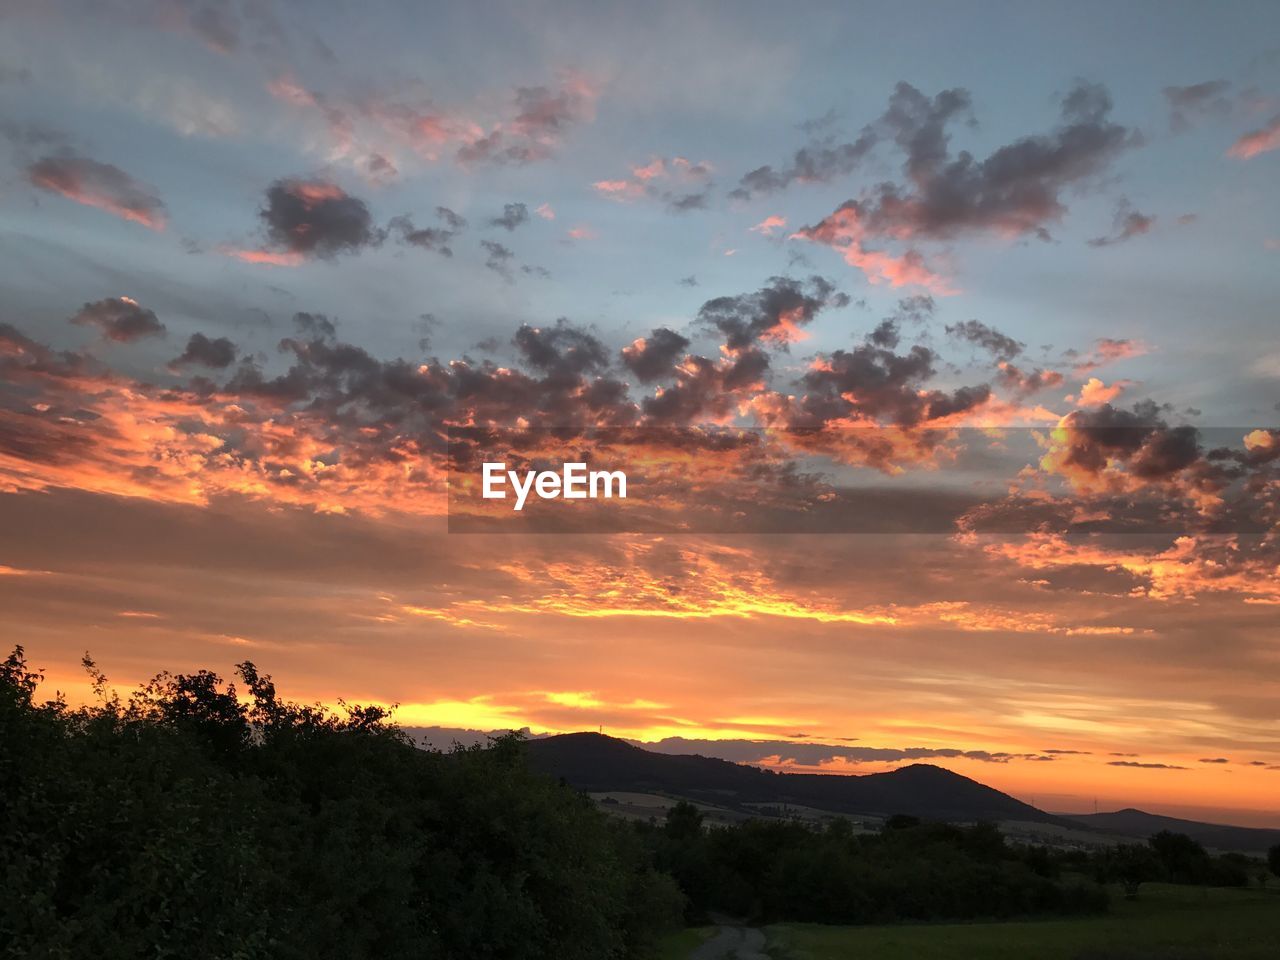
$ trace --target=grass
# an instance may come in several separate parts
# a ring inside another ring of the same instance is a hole
[[[1126,901],[1116,893],[1109,915],[1076,919],[994,923],[845,927],[801,924],[781,924],[768,927],[769,954],[776,960],[1028,960],[1274,960],[1280,956],[1280,891],[1221,889],[1145,884],[1137,901]]]
[[[654,960],[686,960],[695,949],[708,939],[715,935],[717,928],[713,926],[704,926],[684,929],[663,939]]]

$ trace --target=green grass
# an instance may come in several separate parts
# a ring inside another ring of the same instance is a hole
[[[1137,901],[1127,901],[1115,894],[1109,915],[1076,919],[994,923],[845,927],[783,923],[766,928],[773,960],[1036,960],[1275,960],[1280,957],[1280,891],[1221,889],[1145,884]]]
[[[705,926],[685,929],[664,938],[659,945],[655,960],[685,960],[699,946],[705,941],[715,935],[717,928],[713,926]]]

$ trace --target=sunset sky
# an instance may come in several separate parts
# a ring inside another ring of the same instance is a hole
[[[90,695],[78,661],[87,649],[121,689],[157,673],[254,661],[297,700],[397,703],[402,724],[456,731],[586,729],[783,769],[862,773],[935,762],[1056,812],[1125,807],[1280,828],[1280,73],[1280,7],[1273,2],[955,6],[947,4],[372,4],[343,11],[301,2],[5,2],[0,17],[0,631],[73,700]],[[640,471],[631,533],[447,532],[448,431],[549,429],[576,428],[639,428],[622,453]],[[742,532],[705,534],[710,517]]]

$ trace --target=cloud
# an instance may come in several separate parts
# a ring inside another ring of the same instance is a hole
[[[822,277],[815,275],[803,282],[783,277],[772,277],[766,286],[754,293],[715,298],[704,303],[698,314],[699,322],[720,332],[725,338],[725,347],[731,353],[751,346],[761,341],[784,347],[788,344],[808,337],[804,329],[823,309],[845,307],[849,302],[848,296],[837,291],[834,284]]]
[[[1114,231],[1112,235],[1095,237],[1087,241],[1090,247],[1104,247],[1124,242],[1135,237],[1147,234],[1155,225],[1155,217],[1146,215],[1135,209],[1127,199],[1121,198],[1117,205],[1114,220]]]
[[[784,217],[777,215],[771,215],[748,229],[751,232],[757,232],[764,236],[772,236],[775,231],[786,227],[787,222]]]
[[[170,362],[170,368],[178,368],[193,365],[203,366],[212,369],[225,369],[233,364],[238,354],[238,347],[227,337],[211,338],[199,332],[192,334],[182,354]]]
[[[291,251],[277,251],[258,249],[237,248],[223,245],[218,248],[219,253],[247,263],[269,266],[292,267],[301,266],[305,258],[299,253]]]
[[[949,335],[968,342],[987,350],[994,357],[999,360],[1010,361],[1019,355],[1025,348],[1024,344],[977,320],[968,320],[952,325],[946,325],[945,332]]]
[[[609,367],[608,353],[598,338],[561,318],[550,328],[522,325],[513,338],[513,343],[529,366],[547,375],[558,378],[575,378],[584,374],[602,372]]]
[[[487,253],[485,264],[487,268],[497,273],[510,283],[513,279],[511,264],[515,257],[514,252],[502,244],[495,241],[483,240],[479,243]]]
[[[1102,366],[1125,359],[1147,354],[1147,346],[1142,342],[1126,338],[1100,338],[1095,340],[1093,348],[1088,355],[1081,357],[1074,351],[1068,351],[1066,355],[1076,359],[1073,368],[1075,373],[1083,375],[1091,372]]]
[[[1040,391],[1057,387],[1063,384],[1065,378],[1061,372],[1038,368],[1029,373],[1007,361],[1002,361],[998,363],[999,372],[996,378],[999,384],[1020,396],[1029,396]]]
[[[99,162],[68,151],[44,157],[30,165],[26,172],[29,182],[37,188],[64,196],[76,202],[101,209],[121,218],[158,231],[165,228],[167,217],[166,206],[153,189],[141,183],[113,165]]]
[[[737,187],[729,193],[730,199],[749,200],[758,196],[775,194],[795,183],[826,183],[855,171],[875,146],[879,138],[874,129],[868,126],[854,141],[839,143],[830,137],[815,141],[796,151],[791,161],[780,168],[768,165],[755,168],[742,176]]]
[[[239,21],[225,9],[213,3],[197,8],[190,18],[191,27],[209,47],[219,53],[228,54],[234,52],[239,43]]]
[[[771,767],[819,767],[834,761],[842,761],[854,764],[871,763],[888,763],[936,759],[965,759],[988,763],[1006,763],[1019,760],[1050,760],[1045,755],[942,747],[884,747],[839,745],[808,741],[727,739],[707,740],[678,737],[667,737],[655,742],[631,741],[651,752],[679,755],[693,754],[715,757],[737,763],[755,764]]]
[[[1247,160],[1265,153],[1280,149],[1280,115],[1276,115],[1261,128],[1241,136],[1228,150],[1228,156],[1243,160]]]
[[[847,262],[863,271],[872,282],[888,282],[895,286],[914,284],[943,293],[948,285],[928,267],[916,244],[925,241],[946,241],[967,233],[988,233],[1011,238],[1029,235],[1049,239],[1048,227],[1066,215],[1065,191],[1101,174],[1122,151],[1142,142],[1135,132],[1109,120],[1113,101],[1104,86],[1079,82],[1061,99],[1059,124],[1048,134],[1027,136],[1000,147],[981,160],[966,151],[952,152],[949,125],[969,112],[970,96],[962,89],[946,90],[930,98],[909,84],[899,82],[877,127],[883,137],[893,142],[903,155],[903,183],[885,182],[843,204],[817,224],[797,231],[793,236],[839,248]],[[870,247],[887,241],[908,245],[901,255],[891,255]]]
[[[675,364],[690,344],[687,338],[667,328],[654,328],[648,337],[638,338],[620,352],[623,363],[643,384],[670,377],[674,371]]]
[[[598,194],[618,202],[630,202],[646,198],[664,203],[669,211],[678,212],[706,208],[710,196],[712,167],[706,162],[695,163],[679,156],[667,158],[654,156],[647,163],[633,167],[628,178],[595,181],[592,185]]]
[[[554,210],[550,203],[543,203],[535,209],[534,213],[543,219],[548,220],[553,220],[557,217]]]
[[[449,243],[466,227],[467,221],[448,207],[438,206],[435,211],[437,219],[441,221],[442,227],[417,228],[408,215],[393,218],[388,225],[390,230],[398,233],[402,242],[428,250],[436,252],[445,257],[453,257],[453,251]]]
[[[1162,763],[1131,761],[1107,761],[1108,766],[1147,769],[1178,770],[1185,770],[1189,768],[1181,766]]]
[[[103,339],[118,343],[132,343],[147,337],[164,336],[167,330],[153,311],[143,308],[134,300],[128,297],[113,297],[86,304],[68,321],[76,325],[96,327],[101,333]]]
[[[1110,403],[1117,399],[1132,382],[1127,380],[1119,380],[1108,386],[1096,377],[1092,377],[1081,385],[1078,396],[1070,395],[1066,397],[1066,401],[1075,404],[1080,407],[1096,406]]]
[[[342,253],[352,253],[381,242],[386,233],[375,228],[369,210],[363,201],[349,195],[337,185],[323,180],[280,179],[274,182],[266,191],[266,204],[259,212],[270,245],[284,252],[307,257],[331,258]]]
[[[1231,85],[1229,81],[1217,79],[1186,86],[1165,86],[1163,93],[1170,108],[1170,128],[1177,133],[1190,129],[1196,120],[1229,114],[1233,108],[1231,101],[1225,96]]]
[[[565,72],[556,87],[538,86],[517,88],[513,98],[514,118],[497,123],[487,133],[471,138],[457,150],[457,158],[464,166],[483,162],[505,165],[523,165],[550,158],[571,128],[593,119],[598,90],[581,74]]]
[[[524,203],[509,203],[504,205],[503,214],[491,219],[488,225],[502,228],[510,232],[529,220],[529,211]]]

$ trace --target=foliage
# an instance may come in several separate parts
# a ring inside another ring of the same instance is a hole
[[[238,668],[243,691],[208,672],[158,677],[122,703],[89,663],[102,703],[75,711],[60,700],[36,703],[38,675],[27,669],[20,647],[0,667],[0,881],[0,942],[12,957],[353,958],[556,958],[587,960],[646,956],[656,935],[677,921],[684,902],[673,881],[654,870],[632,832],[595,810],[586,798],[526,769],[515,737],[445,754],[417,749],[377,707],[348,707],[344,716],[279,700],[271,681],[246,662]]]
[[[1101,889],[1079,883],[1059,884],[1040,873],[989,824],[961,827],[904,817],[892,818],[880,834],[856,834],[847,820],[836,819],[820,830],[795,822],[752,820],[730,827],[703,830],[701,815],[693,805],[683,802],[670,809],[664,825],[640,829],[646,833],[658,865],[674,874],[688,898],[688,921],[701,923],[712,910],[765,922],[780,920],[832,923],[884,923],[905,920],[972,919],[1046,913],[1084,913],[1105,909],[1107,898]]]

